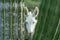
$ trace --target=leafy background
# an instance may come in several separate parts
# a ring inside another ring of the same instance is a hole
[[[59,22],[59,18],[60,18],[60,0],[26,0],[24,1],[27,7],[31,10],[32,9],[33,11],[34,7],[38,6],[40,11],[39,11],[39,14],[37,19],[38,19],[38,22],[36,26],[35,33],[33,38],[33,40],[60,40],[60,22]],[[32,8],[33,8],[33,9]]]
[[[39,14],[37,18],[38,19],[38,22],[36,26],[35,33],[34,33],[33,40],[60,40],[60,0],[24,0],[25,5],[28,7],[29,10],[31,10],[32,12],[37,5],[39,7]],[[4,8],[7,5],[1,7],[1,5],[0,5],[0,40],[15,40],[17,38],[17,33],[18,33],[18,38],[20,40],[20,34],[21,32],[20,32],[20,22],[21,21],[20,18],[21,16],[20,15],[21,10],[18,4],[18,7],[16,11],[13,6],[12,6],[14,2],[17,2],[19,4],[20,3],[20,0],[0,0],[0,3],[2,2],[4,4],[7,2],[9,3],[10,7],[7,8],[6,9]],[[16,13],[15,17],[13,14]],[[28,37],[25,35],[25,37]],[[16,15],[18,15],[16,16]],[[18,29],[19,28],[19,30]]]

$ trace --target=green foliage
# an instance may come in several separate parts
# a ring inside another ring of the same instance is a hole
[[[38,22],[36,26],[35,34],[33,38],[33,40],[53,40],[54,36],[55,33],[59,22],[59,16],[60,12],[58,11],[60,10],[59,7],[60,9],[59,5],[60,7],[59,3],[60,1],[58,0],[42,0],[40,7],[40,12],[38,16]],[[59,31],[56,35],[54,40],[58,40],[59,34],[60,36],[60,30],[57,31]],[[60,28],[60,27],[59,26],[59,28]]]
[[[60,14],[60,10],[59,12],[60,8],[60,0],[38,0],[40,1],[36,0],[25,0],[24,2],[27,7],[33,10],[34,8],[34,7],[38,6],[40,11],[39,12],[38,18],[38,22],[36,26],[35,33],[33,37],[33,40],[60,40],[60,29],[59,31],[60,27],[60,26],[58,27],[58,25],[59,24],[60,25],[59,22]],[[56,31],[56,29],[57,30],[57,34]],[[56,33],[56,34],[55,35],[55,33]],[[56,28],[59,27],[57,28],[59,29]]]
[[[60,24],[59,24],[59,18],[60,18],[60,0],[24,0],[25,5],[29,8],[29,10],[31,10],[32,11],[35,7],[38,6],[40,11],[39,11],[39,14],[37,18],[38,18],[38,22],[36,26],[35,33],[34,33],[33,40],[60,40]],[[13,25],[14,24],[14,16],[13,15],[10,15],[10,13],[8,13],[9,14],[8,17],[7,17],[8,19],[7,19],[8,20],[8,24],[10,25],[8,27],[9,30],[8,30],[9,32],[8,31],[9,39],[12,38],[14,40],[14,26]],[[3,19],[2,24],[4,25],[2,26],[2,32],[4,32],[2,33],[2,38],[3,38],[3,40],[4,40],[5,37],[5,33],[7,33],[5,32],[5,28],[6,26],[5,26],[5,21],[6,20],[4,14],[6,14],[4,13],[4,9],[1,12],[2,12],[2,19]],[[18,16],[17,16],[18,28],[20,28],[19,24],[20,25],[20,12],[21,12],[21,10],[19,6],[18,9],[15,11],[19,14],[17,14]],[[14,8],[10,9],[10,7],[9,7],[8,12],[10,12],[11,11],[13,13],[15,9]],[[21,32],[20,32],[20,29],[18,30],[18,37],[20,39],[20,34]],[[12,2],[13,4],[14,0],[10,0],[8,1],[9,3]],[[16,1],[19,4],[21,0],[18,0],[18,1],[16,0]],[[28,38],[27,33],[26,34],[25,38]],[[2,3],[4,3],[4,0],[2,0]],[[11,24],[11,20],[12,20],[12,24]],[[11,16],[13,17],[11,18]],[[58,31],[56,32],[56,30]],[[13,27],[11,28],[11,27]],[[11,31],[11,30],[13,30]],[[59,25],[58,24],[59,24]],[[12,26],[11,26],[12,25]],[[11,35],[12,34],[12,35]]]
[[[36,1],[28,0],[24,0],[25,5],[30,9],[28,10],[33,10],[37,5],[39,7],[41,5],[38,5],[42,2],[40,1]]]

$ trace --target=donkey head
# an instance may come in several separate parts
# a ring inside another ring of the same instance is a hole
[[[24,13],[25,11],[24,15],[25,14],[26,21],[25,19],[26,25],[26,26],[28,33],[33,33],[35,28],[35,26],[37,22],[36,18],[39,12],[39,10],[37,6],[34,11],[35,12],[28,11],[28,8],[26,7],[24,7]]]

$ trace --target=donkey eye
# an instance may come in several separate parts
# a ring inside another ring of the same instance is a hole
[[[28,24],[28,22],[25,23]]]
[[[33,24],[35,23],[34,21]]]

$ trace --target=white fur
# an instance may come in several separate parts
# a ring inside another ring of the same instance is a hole
[[[31,15],[33,14],[30,14],[32,12],[29,12],[29,15],[26,17],[26,26],[28,33],[33,32],[34,32],[35,26],[37,22],[37,20],[35,19],[36,18]]]
[[[38,14],[38,10],[36,7],[33,13],[28,11],[28,9],[29,8],[25,7],[26,13],[26,17],[25,15],[26,21],[25,19],[26,25],[26,26],[28,33],[34,33],[35,27],[37,22],[36,17]],[[36,11],[37,11],[37,13],[35,12]],[[34,14],[35,13],[36,13],[36,15]]]

